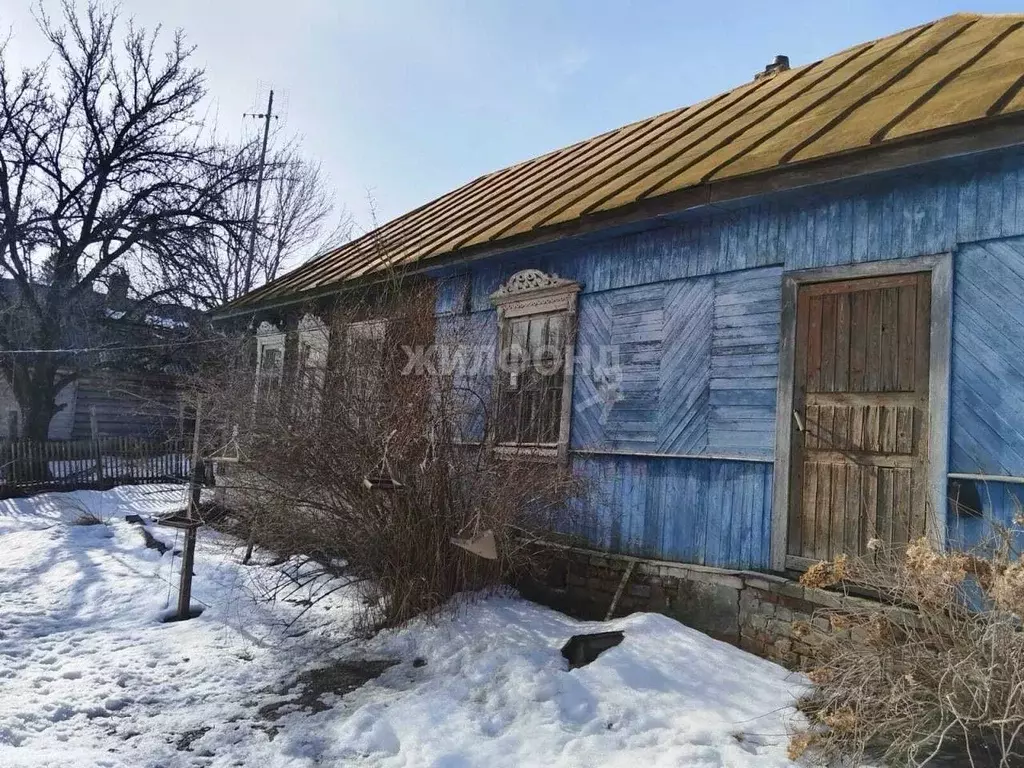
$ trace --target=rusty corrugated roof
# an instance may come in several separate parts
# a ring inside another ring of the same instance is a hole
[[[305,264],[228,305],[229,311],[326,288],[385,269],[384,257],[396,268],[485,245],[500,245],[503,240],[714,181],[760,173],[1024,110],[1024,14],[989,15],[957,14],[877,40],[861,44],[821,60],[752,81],[700,103],[661,114],[483,176]]]

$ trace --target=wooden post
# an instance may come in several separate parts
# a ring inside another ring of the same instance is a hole
[[[197,396],[193,440],[188,504],[186,508],[186,517],[190,522],[197,517],[197,509],[200,498],[204,470],[200,458],[200,431],[202,402],[201,396]],[[185,540],[182,558],[178,606],[178,620],[186,620],[190,618],[190,610],[192,574],[196,541],[196,527],[190,524],[185,530]]]
[[[179,395],[178,406],[178,439],[183,445],[185,437],[185,399]]]
[[[24,482],[24,473],[21,459],[20,442],[16,441],[11,444],[12,455],[11,458],[11,466],[13,470],[14,482],[16,486]]]
[[[607,612],[604,620],[609,621],[612,617],[623,592],[628,582],[636,564],[636,560],[630,560],[622,576]]]
[[[190,618],[190,611],[192,580],[197,533],[195,525],[190,525],[185,530],[185,540],[182,557],[178,605],[178,620],[186,620]],[[189,500],[186,513],[189,520],[193,520],[193,509],[197,507],[200,499],[202,484],[203,462],[193,455],[193,464],[190,482]]]
[[[98,422],[95,405],[90,405],[89,410],[91,438],[94,455],[95,474],[97,483],[102,483],[104,477],[103,458],[103,452],[99,440]]]

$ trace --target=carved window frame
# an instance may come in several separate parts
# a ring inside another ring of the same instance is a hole
[[[504,351],[500,348],[512,319],[542,315],[565,314],[565,338],[562,364],[563,372],[557,442],[553,444],[528,445],[498,442],[493,434],[489,439],[498,452],[567,461],[570,441],[575,341],[576,337],[578,296],[582,286],[577,282],[535,269],[526,269],[515,273],[489,297],[497,312],[499,360]],[[498,380],[502,377],[496,374],[494,396],[495,400],[500,396]]]

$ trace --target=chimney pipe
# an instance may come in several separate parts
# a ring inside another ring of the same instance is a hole
[[[106,300],[107,307],[111,309],[122,309],[127,302],[127,298],[130,285],[130,280],[126,272],[122,270],[118,270],[109,276],[107,282],[108,288]]]
[[[774,75],[779,72],[790,70],[790,64],[788,56],[780,54],[775,56],[773,62],[767,65],[763,71],[755,74],[754,79],[757,80]]]

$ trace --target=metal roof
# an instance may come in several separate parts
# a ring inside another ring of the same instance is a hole
[[[903,140],[1024,111],[1024,14],[957,14],[871,42],[860,44],[824,59],[756,79],[700,103],[657,115],[480,177],[336,249],[324,253],[285,275],[226,306],[229,312],[314,292],[377,272],[486,246],[500,247],[503,241],[711,182],[759,174]]]

